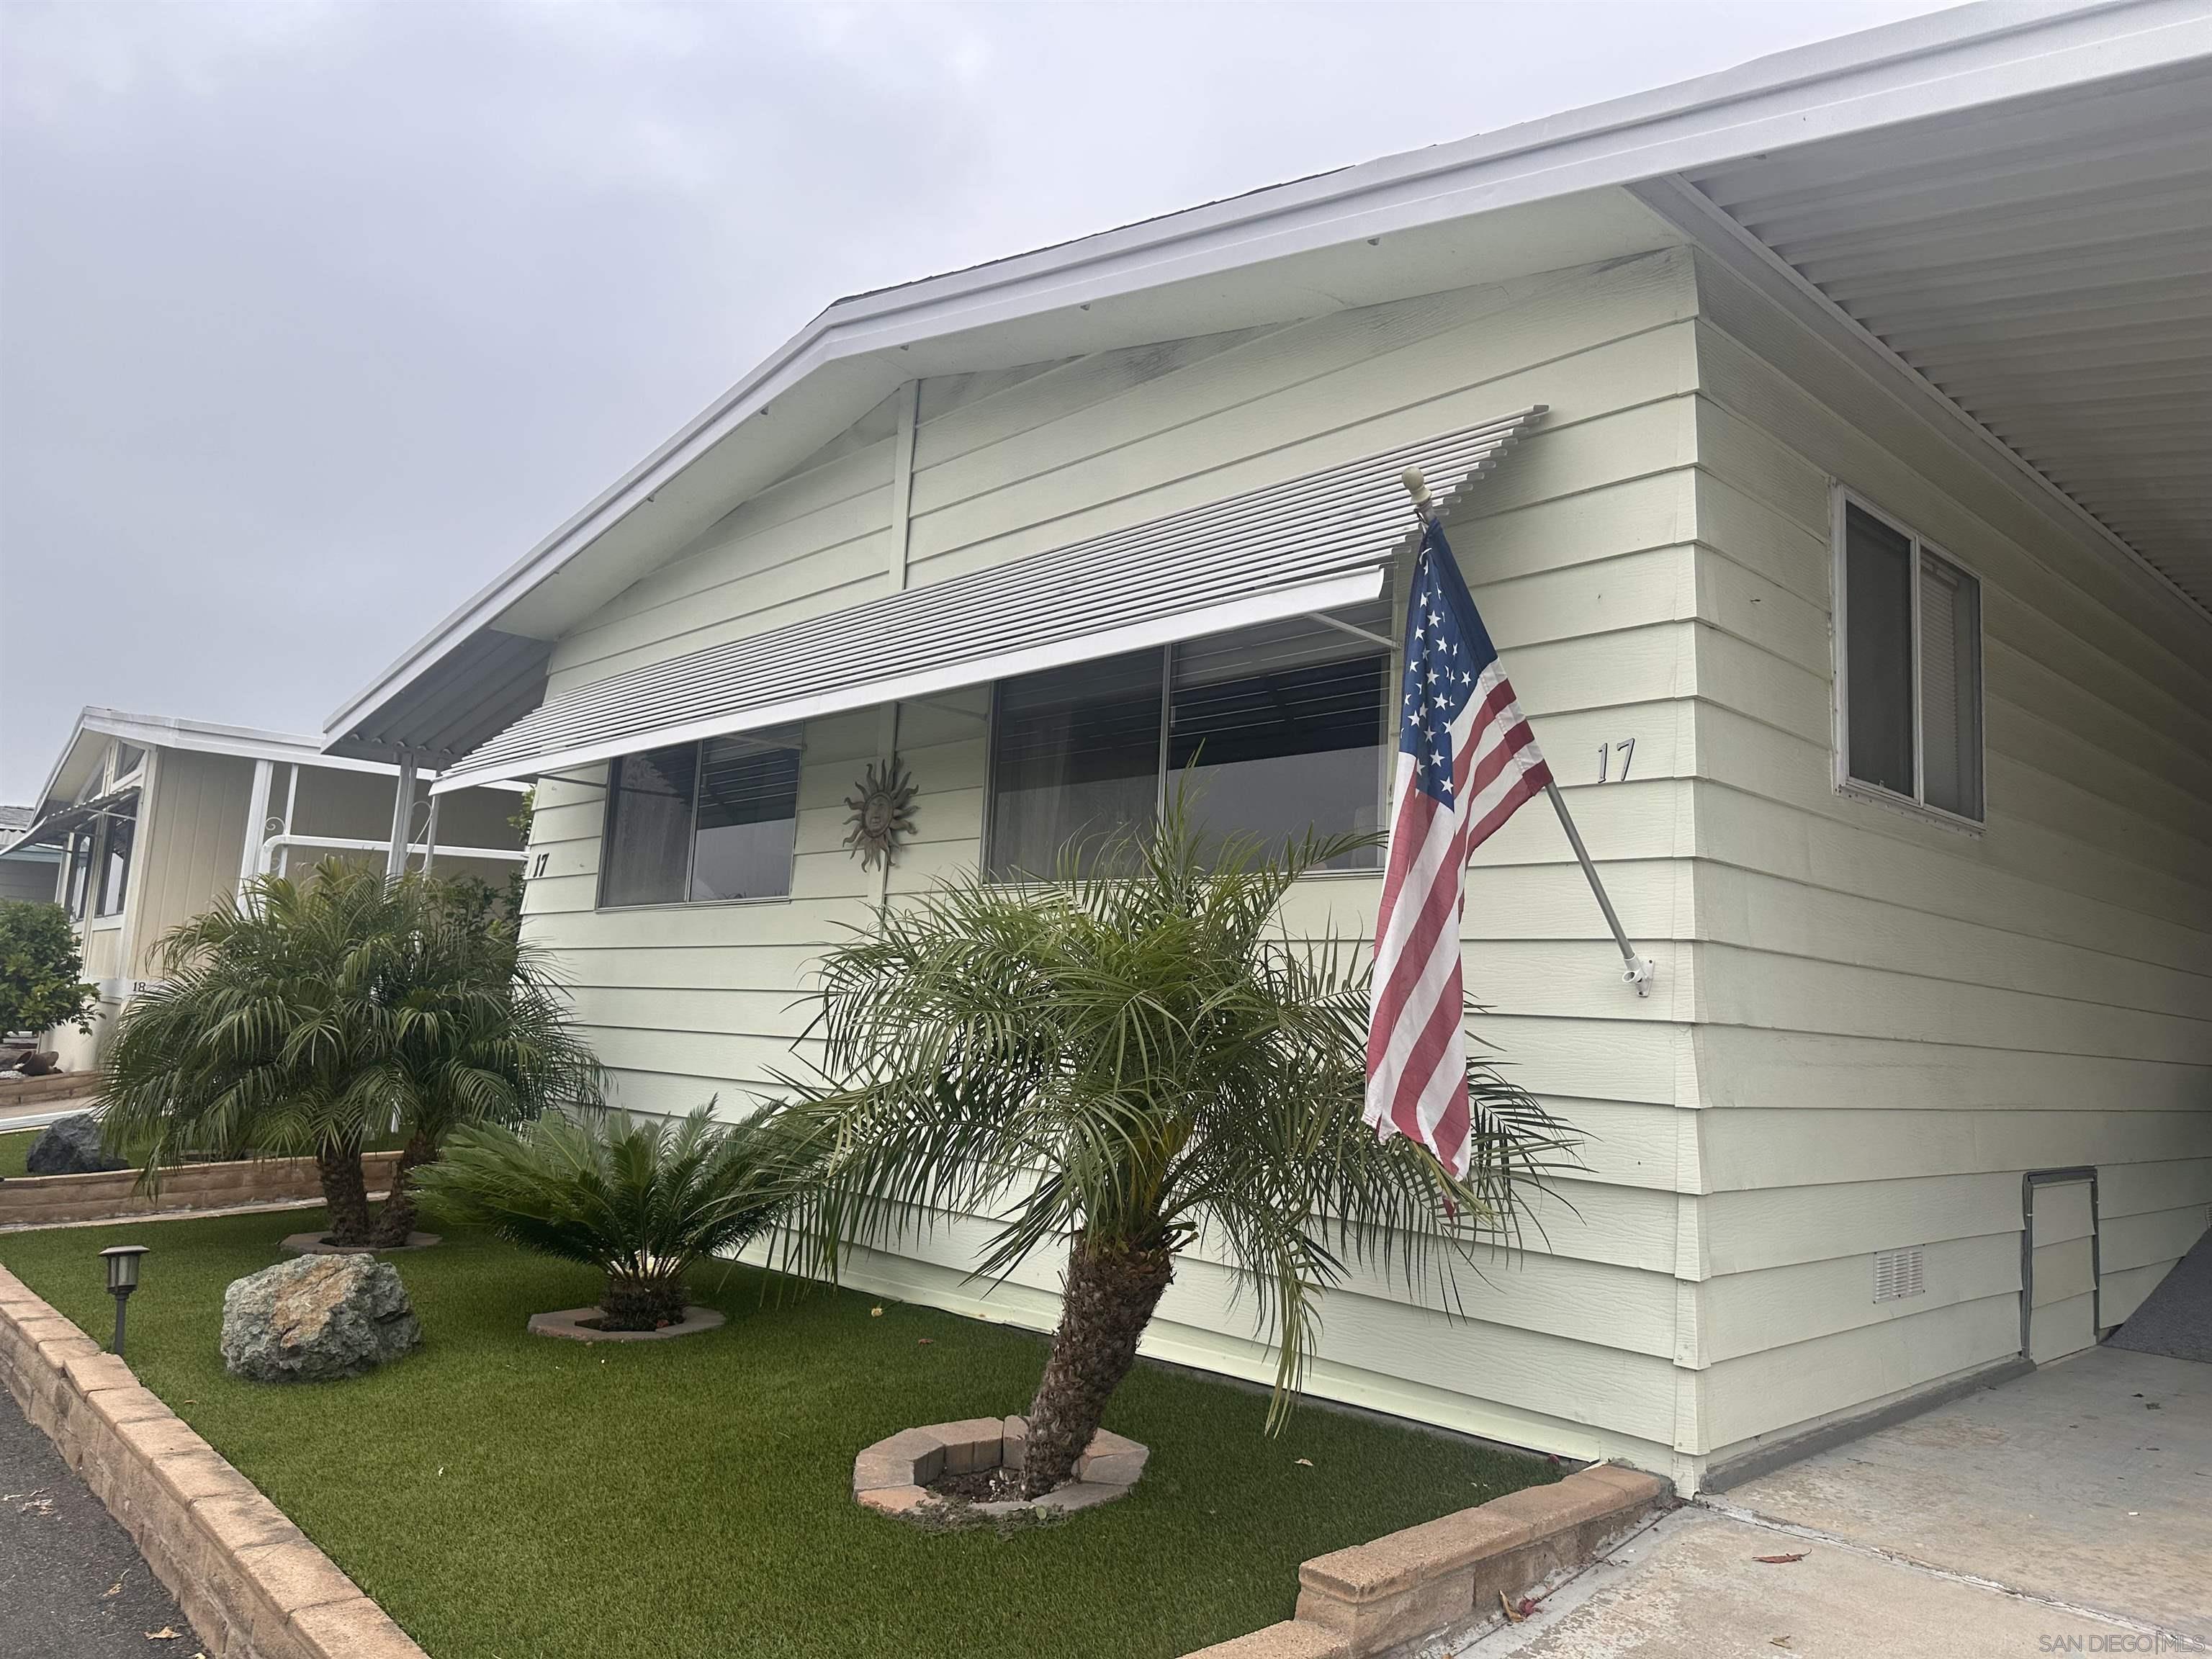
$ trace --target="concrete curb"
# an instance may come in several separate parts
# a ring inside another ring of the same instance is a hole
[[[422,1650],[252,1485],[137,1380],[123,1361],[106,1352],[6,1269],[0,1267],[0,1380],[135,1542],[216,1659],[428,1659]]]
[[[1500,1618],[1499,1596],[1513,1601],[1549,1580],[1585,1565],[1654,1512],[1673,1506],[1673,1488],[1657,1476],[1616,1465],[1597,1465],[1577,1472],[1554,1484],[1528,1488],[1431,1522],[1307,1561],[1302,1565],[1296,1618],[1187,1656],[1187,1659],[1370,1659],[1414,1653],[1440,1638],[1462,1638]]]
[[[313,1158],[298,1158],[184,1164],[162,1170],[158,1195],[143,1192],[139,1170],[8,1178],[0,1182],[0,1229],[93,1224],[170,1213],[319,1200],[323,1194]],[[388,1188],[399,1153],[384,1151],[362,1156],[363,1174],[370,1191]]]

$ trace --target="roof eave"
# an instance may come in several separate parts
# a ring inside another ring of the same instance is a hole
[[[926,343],[1063,313],[1198,277],[1213,277],[1428,224],[1673,174],[1691,167],[2130,73],[2212,52],[2212,13],[2198,0],[2113,0],[2054,14],[2043,7],[1990,0],[1759,59],[1728,71],[1456,143],[1399,155],[831,305],[665,443],[434,628],[325,722],[324,747],[337,746],[469,638],[486,628],[745,421],[764,415],[776,398],[829,365],[884,358]],[[917,371],[911,362],[885,369],[896,381]]]

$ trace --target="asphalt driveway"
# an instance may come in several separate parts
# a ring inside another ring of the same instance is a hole
[[[11,1395],[0,1389],[0,1654],[58,1659],[204,1659],[203,1644],[151,1572],[131,1539],[62,1459],[45,1434],[27,1421]]]

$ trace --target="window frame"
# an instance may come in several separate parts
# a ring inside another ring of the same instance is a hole
[[[794,785],[793,805],[793,836],[787,868],[793,878],[783,893],[745,897],[711,899],[683,898],[627,903],[608,903],[605,895],[617,799],[620,793],[616,784],[617,769],[627,755],[609,758],[601,777],[603,803],[599,860],[595,878],[594,913],[613,914],[788,903],[794,898],[800,788]],[[685,891],[689,895],[696,869],[701,790],[697,781],[700,773],[698,761],[705,743],[720,738],[752,736],[742,733],[726,733],[690,740],[696,757],[684,878]],[[763,747],[791,749],[799,757],[799,783],[803,783],[806,749],[803,732],[787,744],[762,744]],[[656,749],[677,748],[684,744],[660,744]],[[633,751],[647,755],[655,750]]]
[[[1986,729],[1986,579],[1978,569],[1839,480],[1832,483],[1832,775],[1835,791],[1843,796],[1881,805],[1976,837],[1985,832],[1989,807]],[[1850,770],[1849,696],[1848,514],[1854,507],[1905,538],[1910,546],[1910,640],[1913,792],[1909,797],[1885,786],[1852,775]],[[1975,583],[1973,701],[1981,816],[1976,818],[1931,803],[1926,799],[1925,678],[1923,670],[1923,556],[1933,556]]]
[[[1003,685],[1014,675],[991,681],[984,734],[985,775],[978,864],[988,885],[1013,888],[1040,884],[1038,879],[994,875],[993,840],[1000,782],[995,762]],[[1402,672],[1402,641],[1386,646],[1376,642],[1367,654],[1384,658],[1383,694],[1379,702],[1376,799],[1378,823],[1388,828],[1399,731],[1389,693]],[[1162,657],[1159,731],[1157,738],[1155,818],[1164,813],[1172,772],[1167,763],[1171,744],[1176,650],[1186,641],[1178,640],[1150,648]],[[1301,879],[1377,879],[1384,873],[1385,865],[1379,861],[1373,868],[1313,869]],[[1393,598],[1401,589],[1395,566],[1385,587],[1385,598]]]
[[[129,904],[137,854],[137,802],[128,819],[131,826],[128,844],[124,853],[115,908],[100,908],[113,829],[123,815],[106,811],[99,817],[89,878],[88,900],[88,919],[91,924],[110,923],[119,926]]]

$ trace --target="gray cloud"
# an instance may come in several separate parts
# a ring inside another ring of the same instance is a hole
[[[1492,129],[1927,9],[1905,4],[1348,6],[8,5],[0,10],[0,540],[9,619],[0,631],[0,799],[27,799],[82,702],[306,730],[434,621],[655,444],[830,300],[1364,158]]]

